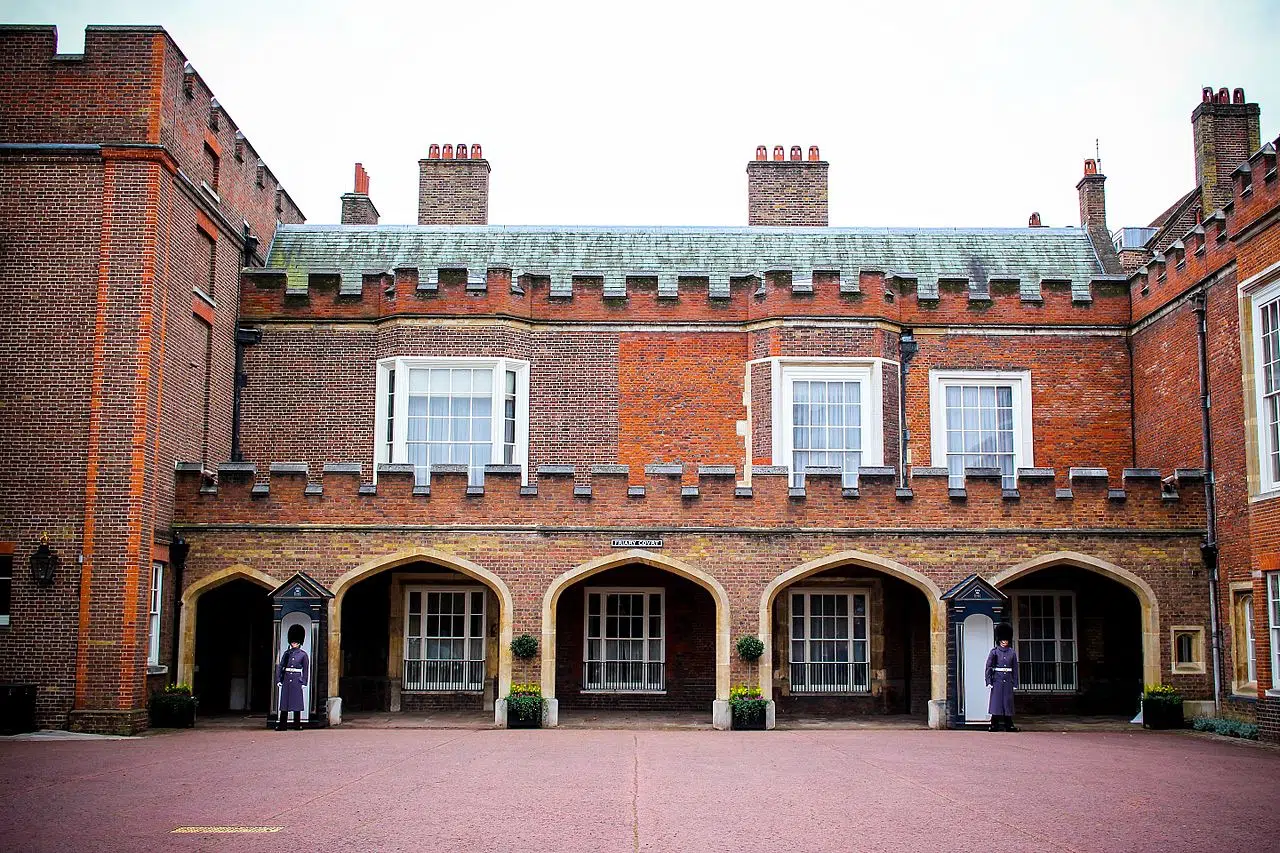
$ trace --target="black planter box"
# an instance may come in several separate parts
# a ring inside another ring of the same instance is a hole
[[[1159,730],[1164,729],[1179,729],[1184,727],[1184,719],[1183,706],[1181,702],[1175,703],[1157,700],[1143,699],[1143,727],[1147,729]]]
[[[36,731],[36,701],[37,687],[33,684],[0,684],[0,734],[9,735]]]
[[[157,697],[152,700],[149,706],[151,727],[162,728],[190,728],[194,726],[196,713],[197,701],[195,697]]]
[[[513,706],[508,700],[507,709],[507,728],[541,728],[543,709],[541,702],[527,713],[523,707]]]
[[[749,717],[740,713],[736,710],[731,710],[731,728],[734,730],[753,730],[760,731],[765,730],[766,716],[765,708],[761,707],[758,714]]]

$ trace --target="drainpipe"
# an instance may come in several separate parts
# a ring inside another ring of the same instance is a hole
[[[907,471],[907,455],[909,443],[909,433],[906,420],[906,403],[907,381],[910,363],[918,352],[919,345],[910,329],[903,329],[899,337],[899,435],[900,443],[899,466],[899,488],[908,488]]]
[[[243,368],[244,351],[248,346],[258,343],[261,338],[261,330],[240,327],[238,315],[239,300],[237,298],[237,312],[235,337],[233,391],[232,429],[230,458],[232,462],[244,462],[240,444],[241,394],[243,388],[247,383],[247,377]],[[249,224],[245,221],[243,228],[242,268],[248,268],[252,263],[259,241],[251,232]]]
[[[1203,288],[1190,296],[1197,323],[1197,338],[1201,408],[1202,455],[1206,511],[1206,536],[1201,546],[1202,558],[1208,579],[1212,642],[1212,659],[1215,713],[1221,713],[1222,660],[1218,600],[1218,544],[1216,532],[1216,494],[1211,442],[1210,397],[1207,356],[1206,292]]]

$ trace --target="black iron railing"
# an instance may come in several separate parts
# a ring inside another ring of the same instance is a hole
[[[790,665],[790,689],[792,693],[808,694],[817,693],[862,693],[869,692],[869,665],[865,663],[831,662],[798,663],[793,661]]]
[[[404,660],[402,690],[480,691],[484,688],[485,668],[485,661],[437,660]]]
[[[1030,693],[1055,693],[1074,692],[1078,690],[1077,662],[1035,661],[1019,661],[1019,691]]]
[[[665,690],[665,662],[621,661],[584,661],[583,689],[624,692],[629,691],[639,691],[648,692]]]

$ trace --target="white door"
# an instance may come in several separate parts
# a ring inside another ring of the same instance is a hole
[[[988,615],[972,614],[964,619],[962,632],[963,642],[963,679],[964,717],[966,723],[984,723],[990,721],[989,706],[989,689],[985,683],[985,663],[994,643],[994,622]]]
[[[296,612],[289,614],[282,619],[278,646],[273,663],[273,673],[278,675],[278,664],[285,651],[289,648],[288,635],[291,626],[297,624],[302,626],[306,632],[302,648],[307,653],[309,662],[314,662],[313,645],[314,623],[308,615]],[[304,708],[301,715],[302,720],[309,720],[309,709],[311,705],[311,692],[314,687],[314,665],[308,673],[308,684],[303,688]],[[280,688],[275,688],[274,706],[278,713],[280,705]]]

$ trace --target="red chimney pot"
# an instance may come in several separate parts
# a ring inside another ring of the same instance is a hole
[[[444,144],[442,152],[442,159],[448,160],[452,160],[454,157],[453,145],[449,144]]]
[[[810,146],[809,148],[808,159],[811,161],[819,161],[820,159],[818,146]]]
[[[369,190],[369,176],[363,167],[361,163],[355,163],[354,193],[367,195]]]
[[[775,146],[774,148],[773,157],[774,161],[783,161],[785,158],[784,150],[782,146]]]
[[[468,149],[467,144],[463,143],[457,144],[456,153],[456,159],[468,159]]]
[[[472,144],[470,152],[471,159],[475,160],[482,159],[482,150],[480,144]]]
[[[1230,96],[1227,87],[1223,87],[1219,89],[1217,97],[1217,103],[1226,104],[1230,103]]]
[[[1033,228],[1043,227],[1042,226],[1040,215],[1038,212],[1032,212],[1029,218],[1028,227]]]
[[[1235,104],[1245,104],[1245,94],[1243,88],[1234,88],[1232,102]]]
[[[800,146],[791,146],[790,159],[793,161],[800,161],[803,159],[802,154],[802,150]]]
[[[1098,173],[1097,164],[1096,160],[1091,158],[1084,161],[1084,175],[1094,175]]]
[[[437,144],[431,144],[429,148],[428,159],[440,159],[440,146]]]
[[[757,161],[764,161],[768,160],[767,147],[762,145],[757,147],[755,159]]]
[[[1213,89],[1210,87],[1203,87],[1202,92],[1202,103],[1212,103],[1214,99]]]

